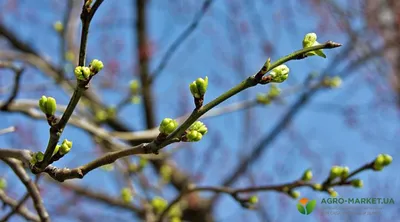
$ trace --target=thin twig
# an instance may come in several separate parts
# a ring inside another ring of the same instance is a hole
[[[63,115],[58,123],[51,127],[50,132],[50,136],[43,160],[37,164],[32,168],[32,173],[39,173],[43,171],[48,165],[50,163],[51,157],[56,146],[68,121],[69,120],[83,93],[87,89],[87,85],[90,80],[87,81],[78,81],[77,87],[75,89],[68,105]],[[85,66],[86,54],[86,49],[90,23],[95,13],[101,4],[105,0],[97,0],[89,10],[84,3],[83,6],[81,16],[82,24],[81,41],[78,66]]]
[[[13,64],[9,62],[6,62],[0,61],[0,68],[7,68],[11,69],[15,73],[14,80],[14,85],[11,94],[4,104],[1,104],[0,106],[0,110],[7,110],[8,107],[14,100],[16,98],[19,91],[20,85],[20,81],[24,68],[19,68]]]
[[[170,46],[167,50],[163,57],[162,57],[160,62],[152,73],[152,75],[149,82],[153,82],[155,78],[157,78],[162,72],[167,65],[169,61],[172,57],[175,52],[191,34],[195,31],[198,26],[199,23],[213,2],[213,0],[205,0],[203,3],[201,8],[194,17],[192,21],[189,25],[177,38]]]
[[[9,165],[21,181],[24,184],[32,199],[34,204],[34,206],[39,216],[41,221],[46,222],[50,220],[47,212],[43,204],[43,201],[40,195],[40,193],[37,187],[18,160],[10,158],[5,158],[1,157],[2,160]]]
[[[40,222],[40,218],[35,214],[29,211],[30,210],[23,206],[22,206],[18,208],[17,213],[29,221]],[[16,208],[18,204],[18,202],[5,194],[3,190],[0,190],[0,199],[4,204],[8,205],[13,208]]]
[[[9,133],[14,132],[16,128],[13,126],[9,127],[3,129],[0,129],[0,135]]]

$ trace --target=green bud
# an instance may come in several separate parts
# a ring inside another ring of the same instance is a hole
[[[160,169],[160,174],[164,182],[169,182],[171,178],[172,173],[172,169],[169,165],[165,164],[166,165],[162,165],[162,167]]]
[[[140,158],[139,162],[139,166],[140,168],[144,168],[148,163],[148,160],[144,158]]]
[[[385,166],[390,165],[392,161],[392,157],[391,156],[387,154],[383,154],[384,159],[383,166]]]
[[[171,217],[170,220],[170,222],[182,222],[181,218],[179,217]]]
[[[77,66],[74,71],[74,73],[77,79],[80,80],[84,81],[88,80],[91,74],[91,70],[87,67]]]
[[[96,120],[98,121],[102,121],[106,120],[108,116],[106,111],[102,110],[99,110],[99,111],[95,113]]]
[[[298,191],[293,191],[293,190],[289,192],[289,194],[292,198],[296,199],[300,197],[300,192]]]
[[[201,140],[203,135],[199,132],[195,130],[191,130],[193,131],[189,131],[186,136],[189,142],[196,142]]]
[[[342,170],[341,178],[347,178],[349,174],[349,169],[346,165],[346,167],[343,167]]]
[[[317,36],[316,33],[309,33],[307,34],[306,34],[304,38],[302,43],[303,47],[303,48],[312,47],[316,41],[317,40]]]
[[[121,194],[120,192],[121,198],[125,203],[130,203],[132,201],[133,197],[131,190],[129,188],[125,187],[126,188],[121,189]]]
[[[89,67],[92,73],[92,74],[96,74],[103,69],[104,65],[103,65],[102,61],[95,59],[90,63]]]
[[[64,28],[62,22],[60,21],[56,21],[53,25],[53,27],[55,31],[60,33],[61,32],[62,32]]]
[[[194,97],[198,99],[202,98],[206,92],[208,85],[208,78],[207,75],[204,79],[200,78],[199,78],[195,81],[192,82],[189,86],[189,88],[193,96]]]
[[[199,77],[196,81],[196,83],[198,90],[198,92],[201,94],[199,95],[204,95],[206,92],[208,85],[208,79],[207,75],[204,79],[200,78]]]
[[[172,206],[168,212],[168,216],[171,218],[180,218],[182,216],[182,212],[181,207],[177,204],[176,204]]]
[[[58,153],[60,146],[61,145],[56,145],[56,146],[53,152],[52,156],[53,156]]]
[[[310,181],[312,179],[313,175],[311,169],[307,169],[303,174],[302,179],[304,181]]]
[[[322,189],[322,185],[320,184],[313,184],[313,189],[317,191],[321,191]]]
[[[153,208],[156,213],[160,213],[165,210],[168,204],[166,200],[160,197],[157,196],[152,199],[151,204]]]
[[[40,100],[39,101],[39,107],[41,110],[41,111],[47,115],[54,115],[56,111],[57,106],[55,98],[42,96]]]
[[[355,179],[351,181],[352,186],[358,188],[362,188],[363,186],[363,181],[359,179]]]
[[[137,171],[138,170],[138,166],[137,165],[132,163],[133,164],[129,164],[128,168],[129,172],[133,173]]]
[[[204,125],[205,124],[199,121],[197,121],[193,123],[189,128],[189,130],[193,130],[197,131],[203,135],[205,135],[206,134],[208,130],[206,126]]]
[[[141,100],[140,96],[132,96],[131,101],[131,103],[135,104],[139,104]]]
[[[56,100],[54,98],[50,97],[48,97],[47,100],[46,104],[46,108],[47,114],[52,115],[54,115],[56,111],[57,106],[56,104]]]
[[[43,153],[39,151],[39,153],[38,151],[35,155],[35,159],[38,161],[36,162],[42,162],[44,158],[44,154]]]
[[[5,190],[7,186],[7,182],[4,178],[0,178],[0,190]]]
[[[43,96],[42,96],[39,101],[39,107],[43,113],[46,113],[46,107],[47,97]]]
[[[337,88],[341,86],[342,82],[342,79],[338,76],[334,76],[336,77],[325,77],[322,82],[325,87],[333,88]]]
[[[177,121],[170,118],[164,118],[160,124],[159,129],[160,133],[169,134],[173,132],[178,126],[178,125]]]
[[[191,92],[194,98],[201,98],[201,97],[198,91],[195,80],[194,82],[192,82],[189,86]]]
[[[338,195],[339,194],[335,191],[331,191],[333,192],[329,192],[330,196],[334,198],[336,198]]]
[[[72,148],[72,143],[73,145],[72,141],[70,141],[66,139],[64,139],[62,143],[62,144],[66,144],[69,148]]]
[[[384,166],[385,160],[385,158],[383,154],[379,154],[376,158],[374,162],[373,168],[377,170],[382,170]]]
[[[284,65],[280,65],[272,70],[270,73],[270,75],[272,78],[271,82],[281,83],[287,79],[290,70],[287,66],[283,64]]]
[[[343,168],[339,166],[332,166],[330,173],[330,178],[333,179],[340,176],[342,174],[343,170]]]
[[[271,100],[268,95],[266,95],[262,93],[258,93],[256,98],[257,102],[257,103],[267,105],[271,103]]]
[[[274,98],[280,95],[281,91],[279,87],[275,84],[272,84],[268,93],[268,95],[270,98]]]
[[[302,45],[303,43],[303,48],[306,48],[319,45],[321,44],[316,41],[317,39],[317,35],[314,33],[309,33],[307,34],[306,34],[303,40]],[[309,52],[305,55],[310,56],[317,55],[321,57],[326,58],[326,55],[324,54],[322,49],[318,50],[317,50]]]
[[[71,148],[66,145],[67,144],[62,144],[60,147],[59,151],[61,155],[63,155],[67,154],[70,150]]]
[[[72,142],[67,140],[68,139],[64,139],[64,140],[61,145],[59,149],[59,153],[62,155],[64,155],[68,153],[72,147]]]
[[[138,94],[139,90],[139,81],[137,80],[132,80],[131,82],[130,80],[129,87],[130,89],[132,94]]]
[[[258,202],[258,197],[254,195],[250,197],[248,201],[250,204],[257,204]]]
[[[37,163],[36,154],[32,155],[32,156],[30,160],[30,164],[32,165],[35,165]]]

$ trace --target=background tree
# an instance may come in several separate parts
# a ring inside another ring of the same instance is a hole
[[[398,109],[395,50],[397,45],[394,1],[381,0],[379,5],[369,1],[244,1],[239,0],[169,1],[124,0],[116,1],[41,1],[1,0],[0,5],[0,108],[0,153],[1,165],[0,198],[6,207],[1,212],[2,220],[103,221],[244,221],[289,221],[294,220],[335,221],[341,219],[380,221],[393,221],[399,215],[395,204],[385,205],[378,215],[328,215],[319,201],[330,196],[351,197],[378,197],[397,198],[398,178],[395,147],[398,143]],[[296,211],[296,205],[301,197],[318,200],[313,215],[305,216]],[[287,69],[271,70],[281,63],[279,59],[290,54],[289,59],[299,60],[285,63],[290,69],[289,77],[284,83],[270,84],[274,76],[285,73]],[[304,35],[314,32],[318,34],[318,46],[302,45]],[[339,46],[327,40],[342,43],[342,47],[325,51],[326,59],[310,55],[314,50]],[[380,170],[391,162],[391,156],[394,160],[391,166],[378,173],[366,170]],[[207,75],[208,87],[200,80],[192,82]],[[227,91],[247,78],[247,83]],[[191,125],[201,114],[201,123]],[[268,68],[266,61],[269,57],[272,66]],[[238,93],[242,88],[257,85]],[[385,12],[378,6],[387,5]],[[181,142],[173,140],[177,135]]]

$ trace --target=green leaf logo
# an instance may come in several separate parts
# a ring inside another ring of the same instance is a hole
[[[307,198],[304,198],[300,199],[296,206],[298,210],[301,214],[308,215],[312,213],[316,205],[316,200],[310,200],[310,202]]]

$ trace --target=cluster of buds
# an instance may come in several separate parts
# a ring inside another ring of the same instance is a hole
[[[189,86],[191,92],[194,98],[199,99],[204,98],[204,96],[206,92],[208,84],[208,78],[207,75],[204,79],[200,78],[199,78],[195,81],[192,82]]]
[[[313,175],[311,169],[308,169],[303,173],[302,178],[301,180],[305,181],[309,181],[312,180]]]
[[[46,114],[46,116],[53,116],[55,114],[57,106],[56,101],[53,97],[49,97],[43,96],[39,99],[39,107],[44,114]]]
[[[392,161],[392,157],[390,155],[386,154],[379,154],[376,158],[373,164],[373,169],[376,171],[380,171],[386,166],[390,165]]]
[[[196,121],[190,126],[187,132],[186,137],[188,142],[196,142],[201,140],[202,138],[208,131],[207,127],[202,122],[198,121]]]
[[[295,191],[295,190],[289,188],[289,187],[286,186],[282,188],[282,192],[286,193],[287,194],[291,197],[295,199],[299,198],[301,194],[299,191]]]
[[[56,145],[55,149],[54,150],[52,156],[53,161],[55,161],[57,160],[66,154],[71,150],[73,142],[66,139],[64,139],[61,145]]]
[[[115,106],[111,106],[105,110],[100,110],[95,112],[95,117],[97,121],[101,122],[111,118],[115,117],[116,113],[116,108]]]
[[[314,33],[307,33],[304,38],[302,44],[304,49],[305,48],[306,48],[319,45],[321,44],[317,42],[317,35]],[[307,53],[306,55],[308,56],[312,56],[316,55],[321,57],[326,58],[326,55],[324,54],[322,49],[317,50],[313,51]]]
[[[121,199],[124,201],[122,202],[129,203],[133,200],[133,197],[131,189],[130,189],[126,187],[122,189],[121,189],[120,193]]]
[[[280,88],[275,84],[272,84],[267,94],[263,94],[261,93],[257,95],[256,99],[258,103],[266,105],[270,104],[273,100],[279,96],[281,92]]]
[[[342,79],[338,76],[333,76],[335,77],[325,77],[322,81],[322,86],[329,88],[336,88],[340,87],[342,83]]]
[[[37,163],[42,162],[44,158],[44,154],[43,153],[39,151],[40,152],[37,152],[33,154],[31,159],[30,162],[33,166],[34,165]]]
[[[330,172],[330,177],[329,175],[330,180],[334,180],[335,178],[340,177],[342,179],[344,179],[348,177],[349,173],[349,169],[348,167],[336,166],[332,166]]]
[[[178,126],[178,124],[176,120],[169,118],[164,118],[160,124],[159,126],[159,130],[160,134],[167,135],[171,134]]]
[[[278,66],[273,69],[272,70],[269,74],[269,75],[271,78],[270,82],[281,83],[285,81],[288,77],[288,76],[290,69],[285,65],[283,64]]]
[[[95,59],[90,63],[89,67],[81,66],[77,66],[74,71],[74,73],[77,79],[82,81],[86,81],[90,80],[90,78],[98,73],[104,66],[102,62],[99,60]]]

